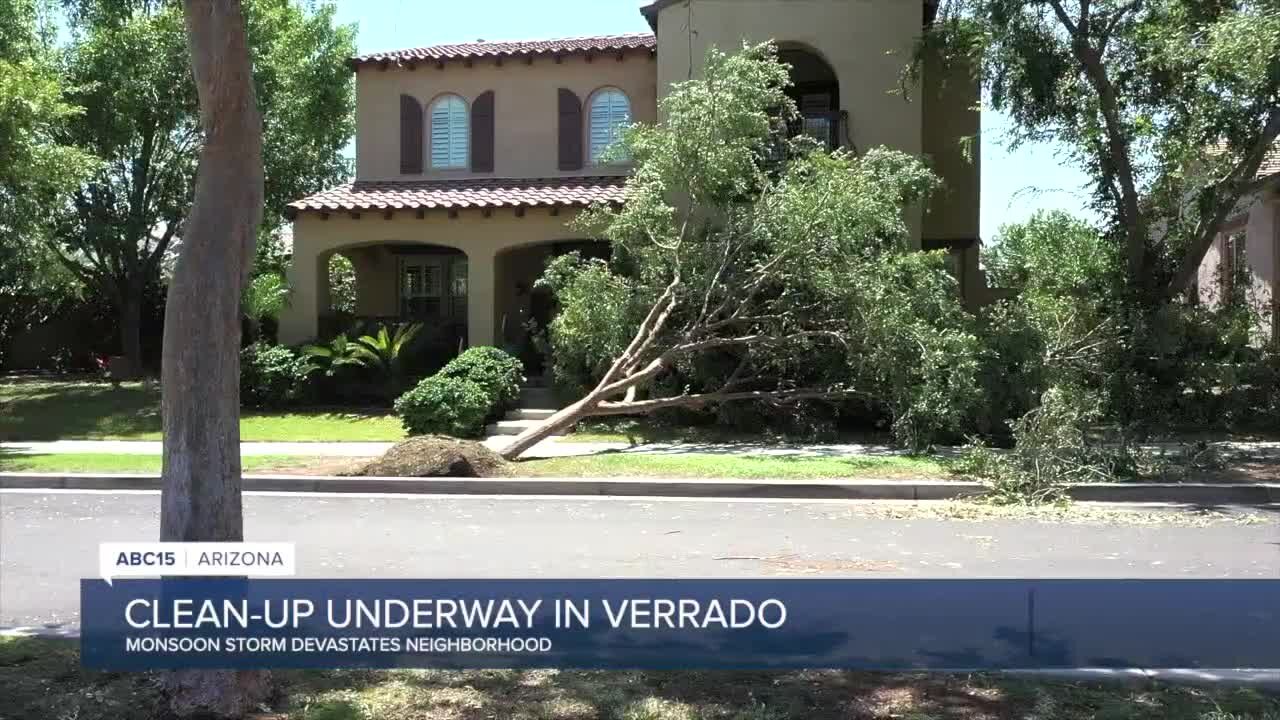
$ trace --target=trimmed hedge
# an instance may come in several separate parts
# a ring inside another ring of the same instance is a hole
[[[401,395],[395,402],[395,410],[410,435],[435,434],[466,438],[479,436],[493,405],[491,394],[482,386],[469,380],[437,374],[422,381],[415,387]]]
[[[490,396],[492,404],[490,415],[499,414],[513,408],[519,396],[523,375],[523,362],[496,347],[481,346],[468,349],[443,367],[436,376],[469,380],[483,387]]]

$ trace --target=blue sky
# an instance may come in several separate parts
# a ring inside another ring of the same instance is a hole
[[[360,52],[479,40],[515,40],[648,31],[648,25],[638,11],[641,0],[338,0],[338,21],[358,24],[358,45]],[[1061,209],[1081,213],[1086,200],[1083,173],[1062,164],[1052,146],[1040,144],[1007,151],[1002,134],[1009,120],[988,110],[983,113],[982,160],[982,238],[989,243],[1002,223],[1020,221],[1039,209]]]

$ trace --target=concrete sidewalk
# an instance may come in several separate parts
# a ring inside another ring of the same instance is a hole
[[[427,478],[245,474],[242,489],[253,492],[358,494],[593,497],[840,500],[892,500],[925,501],[964,500],[981,496],[988,488],[981,482],[939,479],[826,479],[804,480],[760,479],[576,477]],[[1280,509],[1280,483],[1080,483],[1065,487],[1066,494],[1078,501],[1116,503],[1155,503],[1205,507],[1241,505]],[[53,472],[0,472],[0,490],[41,490],[142,491],[162,488],[160,474],[67,473]]]
[[[632,444],[625,442],[574,442],[566,436],[544,440],[525,452],[524,458],[542,458],[592,455],[607,452],[622,452],[642,454],[679,454],[756,455],[787,457],[845,457],[906,455],[905,451],[880,444],[775,444],[753,443],[700,443],[696,442]],[[390,442],[242,442],[242,456],[372,457],[381,455],[395,444]],[[21,454],[121,454],[162,455],[162,443],[157,441],[60,440],[40,442],[0,442],[0,451]],[[492,436],[481,441],[488,447],[498,451],[510,444],[514,436]],[[954,448],[939,448],[938,456],[952,457],[959,451]]]
[[[586,455],[610,451],[619,451],[649,454],[683,454],[690,453],[822,457],[840,457],[902,455],[905,451],[879,444],[799,444],[725,443],[653,443],[633,445],[626,442],[575,442],[563,436],[542,441],[526,452],[526,457],[552,457]],[[162,455],[162,442],[156,441],[77,440],[0,442],[0,452],[23,454],[123,454]],[[393,446],[393,442],[242,442],[242,456],[290,455],[326,457],[370,457],[380,455]],[[513,440],[514,436],[492,436],[481,441],[494,450],[505,448]],[[953,453],[952,448],[942,448],[939,454],[944,456]]]
[[[525,453],[529,457],[552,457],[586,455],[610,451],[650,454],[741,454],[792,457],[844,457],[905,455],[907,451],[884,444],[854,443],[835,443],[825,444],[672,442],[637,444],[622,442],[575,442],[570,435],[544,440]],[[0,451],[21,454],[84,454],[88,453],[158,455],[163,452],[159,441],[74,440],[52,441],[16,441],[0,442]],[[370,457],[382,454],[395,443],[389,442],[242,442],[242,456],[289,455],[328,457]],[[1226,455],[1237,458],[1280,459],[1280,442],[1220,442],[1213,444]],[[482,440],[485,445],[496,450],[506,447],[515,437],[511,436],[493,436]],[[1156,452],[1176,452],[1184,446],[1174,443],[1154,443],[1143,447]],[[936,452],[939,457],[956,456],[962,449],[957,447],[939,447]]]
[[[243,442],[240,447],[242,456],[354,457],[379,457],[395,444],[390,442]],[[118,441],[61,440],[44,442],[0,442],[0,452],[19,454],[117,454],[162,455],[161,441]],[[632,447],[625,443],[580,443],[549,440],[540,443],[526,452],[526,457],[555,457],[589,455],[612,450],[623,450]],[[500,436],[483,440],[486,446],[498,450],[509,444],[513,438]]]

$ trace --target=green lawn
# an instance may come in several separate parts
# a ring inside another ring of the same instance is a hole
[[[1134,684],[1039,682],[992,674],[924,674],[818,671],[733,672],[474,671],[412,670],[381,671],[342,670],[334,671],[280,671],[273,674],[278,690],[267,711],[285,720],[486,720],[492,718],[537,720],[841,720],[848,718],[900,718],[904,720],[1095,720],[1280,720],[1280,697],[1247,690],[1203,690],[1150,683]],[[155,676],[147,673],[105,673],[82,670],[75,641],[0,638],[0,718],[31,720],[148,720],[166,716]]]
[[[0,441],[96,440],[159,440],[161,436],[158,383],[122,383],[117,388],[106,382],[80,381],[52,381],[29,379],[0,379]],[[245,410],[241,422],[242,441],[397,441],[405,436],[399,420],[388,411],[316,410],[289,412],[265,412]]]
[[[948,472],[944,462],[934,458],[896,456],[830,457],[796,457],[707,453],[653,454],[626,453],[606,453],[598,455],[523,461],[515,471],[522,475],[573,477],[650,477],[807,480],[811,479],[872,478],[899,479],[920,478],[947,479]]]
[[[684,454],[660,455],[629,453],[606,453],[601,455],[523,461],[514,466],[512,473],[519,476],[557,477],[648,477],[798,480],[856,478],[924,478],[945,479],[948,473],[943,463],[935,459],[892,456],[849,458],[742,456],[714,454]],[[53,453],[30,455],[0,454],[0,472],[158,473],[162,459],[157,455]],[[355,458],[327,458],[304,456],[246,456],[243,460],[243,471],[263,473],[275,471],[329,474],[359,461]]]
[[[94,473],[117,473],[134,474],[157,473],[161,472],[161,455],[142,455],[91,453],[40,454],[26,455],[0,452],[0,471],[9,472]],[[242,470],[248,473],[268,473],[278,471],[296,472],[306,470],[317,462],[315,458],[294,456],[247,456],[242,459]],[[343,462],[344,458],[333,458],[334,461]]]

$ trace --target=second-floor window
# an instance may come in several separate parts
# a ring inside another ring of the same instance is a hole
[[[445,95],[435,100],[430,109],[430,162],[432,169],[464,169],[468,167],[469,145],[469,126],[467,104],[462,98],[456,95]]]
[[[612,88],[606,88],[595,93],[591,98],[589,113],[589,133],[590,163],[601,164],[606,162],[606,151],[621,138],[621,128],[631,123],[631,116],[629,99],[622,91]],[[614,155],[607,158],[609,162],[625,161],[627,158]]]

